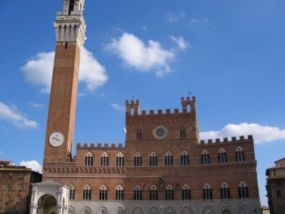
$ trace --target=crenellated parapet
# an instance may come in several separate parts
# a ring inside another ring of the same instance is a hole
[[[102,143],[104,144],[100,143],[95,144],[93,143],[89,144],[85,143],[78,143],[77,145],[77,149],[117,149],[115,150],[120,149],[124,149],[126,148],[122,145],[124,144],[112,144]]]
[[[207,141],[205,140],[201,140],[200,143],[202,145],[216,144],[223,143],[239,143],[247,141],[253,141],[253,137],[252,135],[248,135],[247,138],[244,136],[240,136],[239,138],[235,137],[228,138],[226,137],[221,139],[219,138],[212,140],[214,139],[208,139]]]
[[[142,116],[165,115],[171,115],[187,113],[194,113],[196,112],[195,107],[195,98],[194,96],[192,97],[182,97],[181,100],[182,107],[182,111],[177,108],[176,108],[172,110],[168,108],[164,110],[163,109],[153,110],[155,109],[145,110],[140,111],[140,101],[138,100],[133,100],[127,101],[125,102],[126,106],[126,114],[129,116],[136,116],[140,115]]]

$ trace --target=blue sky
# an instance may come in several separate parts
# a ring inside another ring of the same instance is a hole
[[[141,1],[135,0],[110,1],[86,0],[85,11],[87,26],[87,40],[83,52],[76,123],[75,142],[89,142],[124,143],[124,129],[125,117],[123,108],[125,100],[134,97],[141,100],[141,109],[180,108],[180,97],[185,96],[190,92],[197,97],[197,107],[200,131],[203,138],[253,134],[256,141],[255,151],[258,164],[258,174],[261,202],[266,205],[265,190],[265,169],[274,165],[274,161],[284,157],[285,145],[285,101],[284,97],[285,85],[285,28],[285,2],[281,0],[264,0],[218,1],[205,0],[201,1],[185,0],[176,1],[162,0],[153,1],[147,0]],[[0,38],[2,42],[0,52],[1,77],[0,86],[0,159],[10,160],[17,164],[23,161],[36,161],[42,163],[49,94],[48,95],[55,39],[53,24],[56,12],[62,9],[62,1],[41,0],[17,1],[1,0],[0,5],[1,31]],[[26,162],[34,166],[37,162]]]

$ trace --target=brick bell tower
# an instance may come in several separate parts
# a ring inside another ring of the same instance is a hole
[[[60,163],[69,161],[69,157],[72,150],[72,144],[74,136],[75,118],[77,98],[78,81],[78,77],[80,57],[80,52],[86,38],[85,36],[86,28],[85,21],[83,16],[84,0],[64,0],[64,4],[63,11],[57,13],[55,24],[54,24],[56,32],[56,47],[53,72],[49,108],[44,154],[44,167],[53,164]]]

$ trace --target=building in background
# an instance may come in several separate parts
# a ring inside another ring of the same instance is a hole
[[[268,202],[271,214],[284,214],[285,212],[285,158],[275,161],[275,167],[270,168],[266,170],[267,180],[267,184],[266,189],[267,187],[267,192]]]
[[[55,24],[56,32],[56,50],[51,91],[44,155],[43,170],[43,183],[33,184],[33,190],[30,214],[43,213],[67,213],[71,214],[80,213],[84,214],[99,213],[131,213],[138,214],[149,213],[154,214],[158,213],[207,214],[221,213],[226,214],[247,214],[260,213],[260,205],[259,201],[253,136],[235,138],[236,137],[204,141],[199,139],[198,122],[196,114],[196,97],[181,98],[181,110],[175,109],[140,111],[140,102],[136,100],[126,101],[126,141],[124,145],[95,144],[77,144],[76,156],[71,155],[74,131],[80,51],[84,43],[86,26],[83,15],[84,0],[65,0],[63,11],[58,13]]]
[[[0,213],[4,213],[9,214],[9,213],[14,214],[19,213],[17,214],[29,213],[29,209],[31,190],[31,183],[40,182],[42,177],[40,173],[34,172],[30,169],[22,166],[16,166],[12,165],[10,161],[0,161]]]

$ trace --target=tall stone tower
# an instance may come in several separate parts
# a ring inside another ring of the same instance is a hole
[[[80,52],[86,38],[85,36],[86,28],[85,21],[83,16],[84,0],[64,0],[64,4],[63,11],[57,13],[55,24],[54,24],[56,32],[56,47],[52,81],[48,117],[45,145],[44,160],[44,166],[52,164],[65,162],[69,160],[68,156],[70,155],[72,148],[72,144],[74,135],[75,117],[77,97],[78,77],[80,57]]]

